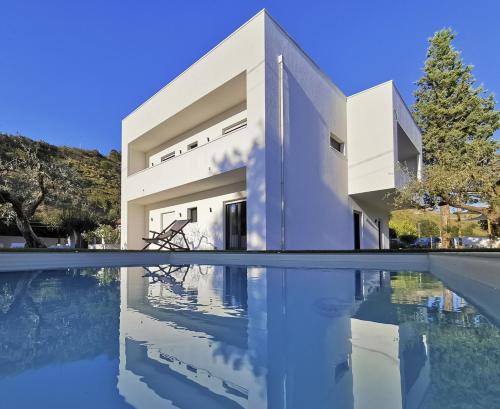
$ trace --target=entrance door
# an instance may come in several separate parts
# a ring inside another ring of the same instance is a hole
[[[355,211],[353,214],[354,237],[354,249],[360,249],[361,247],[360,242],[361,244],[361,215],[360,213]]]
[[[247,243],[246,242],[246,201],[232,203],[226,204],[225,213],[225,235],[226,249],[231,250],[246,250]]]

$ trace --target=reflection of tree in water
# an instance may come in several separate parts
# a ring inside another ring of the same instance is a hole
[[[416,333],[426,337],[431,368],[431,384],[421,409],[454,408],[459,409],[500,408],[500,329],[492,324],[473,307],[463,302],[458,309],[453,307],[451,299],[454,294],[443,286],[441,282],[429,274],[415,273],[401,273],[391,283],[392,291],[391,300],[396,307],[399,322],[412,325]],[[406,349],[411,349],[413,345],[407,345]]]
[[[105,353],[113,357],[118,355],[119,296],[119,285],[112,270],[107,271],[103,274],[102,270],[88,269],[84,271],[73,270],[17,273],[5,273],[0,276],[0,376],[51,363],[78,360],[92,357]]]
[[[458,325],[451,319],[448,323],[441,321],[439,325],[435,323],[430,324],[427,329],[429,346],[429,351],[432,370],[432,381],[429,399],[426,403],[425,408],[492,408],[500,408],[500,330],[489,323],[468,326]]]

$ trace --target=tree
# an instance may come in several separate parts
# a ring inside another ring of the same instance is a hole
[[[389,227],[394,230],[398,237],[405,235],[417,236],[417,229],[416,224],[409,220],[406,219],[398,220],[391,219],[389,222]]]
[[[424,207],[439,207],[442,215],[441,221],[442,242],[445,246],[449,241],[449,206],[481,214],[487,217],[493,229],[497,230],[500,223],[500,161],[497,153],[498,144],[493,137],[494,132],[500,128],[500,113],[495,110],[495,102],[492,94],[487,95],[482,85],[475,86],[476,81],[472,74],[472,66],[464,64],[460,54],[451,44],[456,35],[449,29],[444,29],[434,34],[430,41],[423,76],[417,83],[418,88],[415,93],[414,117],[423,134],[423,160],[425,165],[420,180],[414,176],[399,192],[396,202]]]
[[[98,217],[89,207],[81,203],[79,205],[73,204],[69,207],[64,208],[52,213],[53,217],[50,222],[57,228],[61,230],[70,236],[72,246],[79,248],[83,248],[82,234],[83,232],[94,229],[98,226]]]
[[[84,238],[88,241],[93,240],[102,242],[103,248],[106,248],[106,245],[119,243],[120,239],[120,230],[108,224],[100,224],[96,229],[84,232]]]
[[[58,196],[64,195],[70,179],[71,169],[62,162],[55,159],[49,154],[42,151],[48,147],[42,143],[27,144],[21,137],[17,139],[18,148],[13,155],[0,155],[0,210],[3,216],[14,221],[26,242],[25,247],[46,247],[42,240],[34,233],[30,223],[41,205],[56,200]]]

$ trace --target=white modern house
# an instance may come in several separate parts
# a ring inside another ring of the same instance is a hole
[[[192,219],[187,228],[189,242],[194,249],[234,249],[267,250],[388,248],[388,216],[391,206],[386,197],[406,179],[402,167],[418,174],[421,166],[421,135],[393,82],[389,81],[354,95],[346,96],[320,69],[269,15],[264,9],[125,118],[122,124],[122,249],[137,249],[143,246],[142,238],[151,230],[160,231],[175,219]]]

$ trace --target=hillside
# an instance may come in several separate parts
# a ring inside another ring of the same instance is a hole
[[[390,224],[390,228],[393,229],[398,236],[405,235],[409,235],[418,236],[419,228],[421,237],[439,236],[440,217],[438,212],[432,211],[412,210],[408,210],[400,210],[391,212]],[[460,231],[462,236],[476,236],[483,237],[487,236],[487,231],[481,228],[479,222],[475,221],[468,221],[469,219],[477,217],[477,214],[461,214],[461,220],[459,224],[457,216],[452,214],[450,222],[451,232],[453,236],[458,236]]]
[[[45,155],[57,158],[71,165],[79,176],[82,186],[82,198],[93,205],[105,219],[116,221],[119,219],[120,207],[120,178],[121,156],[118,151],[113,150],[106,156],[95,150],[88,150],[64,146],[60,147],[43,142],[39,142],[22,136],[0,133],[0,157],[4,160],[15,156],[21,144],[32,145],[38,145],[38,149]],[[43,224],[42,219],[50,218],[51,214],[55,209],[41,208],[35,218],[35,225]],[[0,220],[0,234],[17,234],[16,226],[8,226]],[[50,234],[46,229],[38,227],[39,233],[45,235]]]

